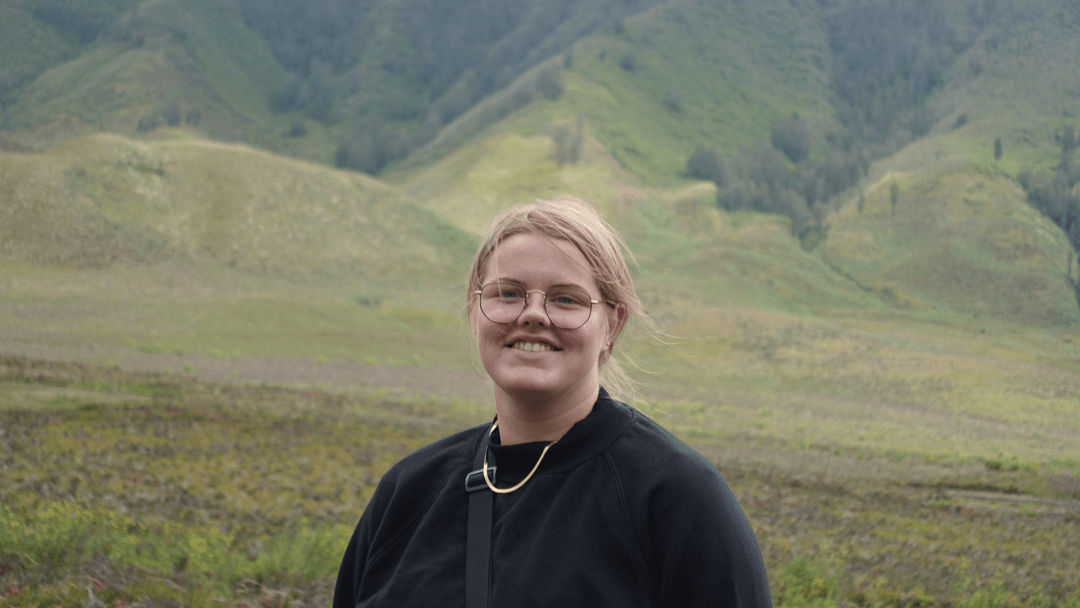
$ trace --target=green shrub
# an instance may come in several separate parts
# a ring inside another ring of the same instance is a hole
[[[807,159],[811,149],[811,140],[809,130],[805,122],[796,115],[789,120],[780,122],[772,126],[770,140],[773,146],[780,151],[793,163],[797,164]]]
[[[323,526],[313,528],[303,527],[290,533],[277,536],[268,541],[261,552],[255,558],[252,570],[256,580],[294,584],[326,577],[333,574],[336,570],[343,550],[343,539],[347,539],[351,531],[340,526]]]
[[[686,176],[695,179],[709,180],[721,187],[728,182],[729,178],[721,157],[717,151],[709,148],[700,147],[687,159],[686,168]]]
[[[118,530],[122,532],[126,523],[122,515],[96,510],[76,503],[54,502],[43,506],[28,520],[22,519],[4,505],[0,505],[0,558],[43,570],[65,569],[73,567],[91,556],[111,550],[126,550],[131,544],[117,534]]]
[[[966,599],[962,600],[957,604],[957,608],[1012,608],[1021,606],[1021,602],[1011,593],[1007,591],[1001,583],[996,583],[989,587],[976,590],[973,594]]]
[[[249,543],[240,543],[232,536],[213,526],[189,526],[168,522],[152,525],[143,524],[124,514],[67,501],[46,503],[28,516],[22,516],[0,504],[0,561],[27,570],[61,575],[65,572],[77,572],[93,559],[106,558],[113,566],[168,577],[184,573],[193,580],[195,588],[212,589],[227,595],[242,581],[250,579],[294,585],[333,576],[350,529],[339,526],[301,526],[295,530],[272,537],[268,540],[254,539]]]
[[[776,591],[777,605],[784,608],[821,608],[838,606],[838,583],[836,577],[829,568],[807,557],[803,556],[790,561],[781,570]]]

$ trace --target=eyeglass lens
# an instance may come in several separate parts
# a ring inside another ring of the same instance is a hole
[[[583,289],[572,286],[563,286],[552,289],[545,294],[536,289],[531,292],[544,294],[544,306],[548,317],[553,325],[562,329],[575,329],[584,325],[590,317],[592,304],[590,294]],[[527,307],[529,291],[519,284],[503,282],[494,282],[482,286],[480,294],[480,310],[492,322],[504,324],[513,323]]]

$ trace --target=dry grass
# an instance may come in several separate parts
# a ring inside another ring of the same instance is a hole
[[[424,397],[387,397],[387,393],[286,388],[263,385],[207,382],[107,368],[5,357],[0,362],[0,489],[0,531],[7,539],[0,561],[0,605],[82,605],[89,593],[117,606],[140,601],[171,605],[326,605],[337,560],[353,524],[383,470],[407,452],[443,434],[487,417],[484,402]],[[737,392],[728,405],[667,402],[651,412],[715,461],[732,484],[759,535],[776,590],[792,606],[815,588],[805,576],[826,576],[844,604],[884,606],[949,606],[990,596],[1004,605],[1077,606],[1075,548],[1080,537],[1080,467],[1037,460],[994,463],[964,456],[996,443],[996,436],[973,436],[972,445],[932,457],[934,443],[903,432],[933,408],[898,410],[881,426],[911,440],[904,451],[877,443],[889,435],[845,444],[860,417],[837,402],[806,404],[806,409],[832,416],[824,422],[775,405],[740,403]],[[798,438],[831,428],[831,434],[818,443]],[[951,418],[928,422],[948,430]],[[1027,492],[1039,485],[1042,497]]]

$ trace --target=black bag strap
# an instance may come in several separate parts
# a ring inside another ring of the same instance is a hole
[[[484,460],[488,450],[489,435],[485,433],[475,456],[472,470],[465,476],[465,489],[468,495],[467,537],[465,579],[465,608],[488,608],[489,600],[491,565],[491,544],[494,493],[489,490],[483,476]],[[488,476],[494,484],[496,467],[489,463]]]

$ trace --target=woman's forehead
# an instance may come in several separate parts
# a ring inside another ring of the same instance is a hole
[[[592,271],[585,257],[577,247],[568,241],[530,233],[519,233],[506,238],[496,246],[486,264],[484,276],[485,282],[497,279],[512,279],[523,282],[533,280],[562,283],[574,283],[586,286],[596,286]]]

